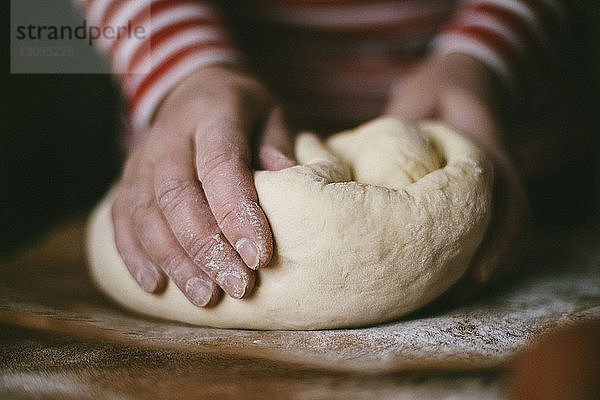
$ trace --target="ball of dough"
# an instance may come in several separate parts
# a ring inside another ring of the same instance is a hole
[[[225,296],[215,307],[202,309],[190,304],[176,286],[171,283],[161,295],[146,294],[130,275],[119,256],[114,243],[110,209],[112,203],[110,195],[100,204],[91,217],[88,233],[88,246],[91,276],[101,290],[125,307],[148,315],[213,327],[261,329],[317,329],[359,326],[393,320],[425,305],[449,288],[464,272],[483,237],[491,215],[492,167],[482,151],[459,134],[440,124],[431,122],[412,126],[391,118],[380,118],[350,131],[337,134],[324,141],[307,132],[297,137],[294,152],[300,165],[279,171],[256,171],[255,181],[260,203],[271,225],[275,242],[275,253],[268,267],[259,271],[258,283],[250,297],[240,300]]]

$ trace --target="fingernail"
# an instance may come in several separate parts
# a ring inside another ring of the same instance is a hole
[[[224,278],[223,286],[226,290],[228,294],[235,298],[242,298],[246,291],[246,285],[241,278],[231,274]]]
[[[149,293],[152,293],[156,291],[158,287],[158,280],[153,272],[149,270],[143,268],[137,271],[136,280],[143,290]]]
[[[186,283],[186,288],[185,288],[187,297],[191,300],[193,304],[202,307],[206,306],[210,301],[212,296],[213,290],[205,283],[198,277],[194,277],[189,279]]]
[[[252,242],[245,238],[241,238],[236,244],[236,250],[243,260],[248,267],[252,269],[257,269],[259,262],[259,251],[257,246]]]

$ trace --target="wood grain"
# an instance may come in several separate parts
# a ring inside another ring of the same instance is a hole
[[[539,333],[555,325],[600,316],[600,267],[597,262],[600,252],[595,245],[600,234],[596,231],[557,233],[539,240],[526,262],[530,264],[529,275],[497,289],[484,298],[459,308],[445,308],[439,305],[400,321],[368,328],[315,331],[257,331],[202,328],[168,321],[150,319],[124,311],[102,297],[87,278],[82,242],[85,226],[81,218],[60,227],[35,246],[20,253],[0,265],[0,322],[7,324],[150,348],[263,359],[334,371],[377,373],[407,370],[477,370],[500,367]]]

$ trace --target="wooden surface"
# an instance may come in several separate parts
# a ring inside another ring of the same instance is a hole
[[[520,278],[490,293],[487,297],[457,309],[433,308],[405,320],[381,326],[358,329],[307,332],[223,330],[189,326],[166,321],[151,320],[121,310],[98,294],[87,278],[82,248],[83,224],[81,219],[62,226],[31,248],[0,264],[0,346],[0,398],[241,398],[357,398],[442,398],[453,395],[463,398],[502,398],[502,376],[505,363],[535,336],[549,327],[600,316],[600,249],[597,245],[600,234],[596,231],[553,233],[539,239],[525,262],[531,268],[527,278]]]
[[[407,373],[367,374],[340,372],[310,368],[262,359],[239,357],[228,355],[191,353],[154,349],[154,350],[94,340],[86,340],[39,331],[1,327],[0,340],[4,349],[0,354],[0,363],[3,367],[0,379],[0,398],[7,399],[35,398],[70,399],[243,399],[341,399],[441,399],[454,395],[461,399],[501,399],[501,375],[494,371],[463,373]]]

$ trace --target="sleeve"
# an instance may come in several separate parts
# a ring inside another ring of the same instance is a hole
[[[183,78],[197,68],[214,63],[236,63],[236,54],[228,42],[216,15],[208,4],[201,0],[76,0],[86,19],[89,26],[98,28],[95,44],[109,59],[113,71],[117,76],[128,107],[128,129],[132,135],[139,135],[146,131],[157,107],[169,91]]]
[[[576,0],[464,0],[460,4],[455,14],[448,24],[437,37],[433,43],[434,51],[439,54],[460,53],[467,54],[487,64],[501,79],[513,95],[519,93],[551,63],[560,59],[559,54],[566,42],[569,17],[574,10]]]

